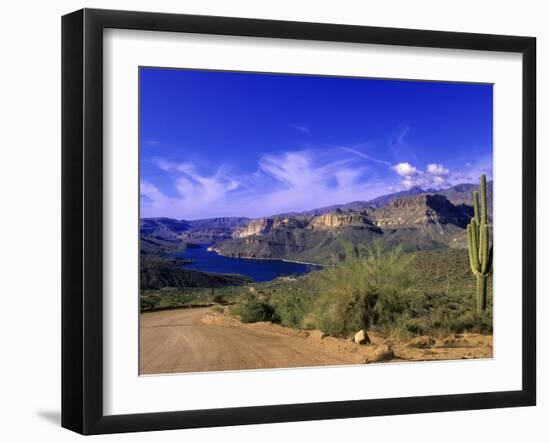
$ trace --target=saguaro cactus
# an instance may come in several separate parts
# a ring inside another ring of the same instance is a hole
[[[473,191],[474,216],[467,228],[469,260],[471,269],[476,278],[476,298],[477,312],[481,315],[485,311],[487,302],[487,280],[493,270],[492,255],[492,246],[489,239],[489,228],[487,222],[486,183],[486,176],[481,174],[481,209],[479,206],[479,195],[478,191]]]

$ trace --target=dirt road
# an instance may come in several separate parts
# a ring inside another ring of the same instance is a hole
[[[209,310],[208,308],[196,308],[154,312],[141,314],[140,336],[140,370],[142,374],[150,374],[207,371],[287,367],[316,366],[358,363],[352,357],[342,353],[328,353],[320,347],[311,344],[311,340],[298,336],[289,336],[244,328],[233,328],[210,324],[204,324],[201,320]]]

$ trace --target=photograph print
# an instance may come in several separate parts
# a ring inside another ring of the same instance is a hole
[[[416,362],[493,358],[493,84],[487,84],[273,73],[139,67],[140,236],[140,375]]]

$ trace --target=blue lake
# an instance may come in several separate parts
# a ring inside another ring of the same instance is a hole
[[[307,273],[313,270],[321,269],[320,266],[291,262],[280,260],[267,260],[225,257],[213,252],[207,250],[207,245],[195,248],[188,248],[182,255],[183,258],[193,260],[193,263],[184,265],[186,269],[190,269],[205,272],[228,274],[239,274],[247,276],[258,282],[269,281],[281,276],[300,275]]]

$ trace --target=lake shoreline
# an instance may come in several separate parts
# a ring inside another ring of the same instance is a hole
[[[321,267],[319,268],[324,268],[328,266],[328,265],[316,263],[288,259],[272,257],[273,258],[266,257],[262,257],[236,256],[228,255],[220,253],[219,251],[211,247],[207,247],[207,251],[214,252],[218,255],[224,257],[236,259],[264,260],[268,261],[271,260],[276,260],[285,262]]]
[[[313,263],[307,263],[285,259],[273,258],[237,257],[227,256],[216,251],[214,246],[205,244],[198,248],[189,249],[180,257],[193,262],[183,266],[187,269],[208,273],[221,274],[236,274],[248,277],[257,282],[270,281],[276,278],[286,276],[297,276],[323,269],[323,266]]]

